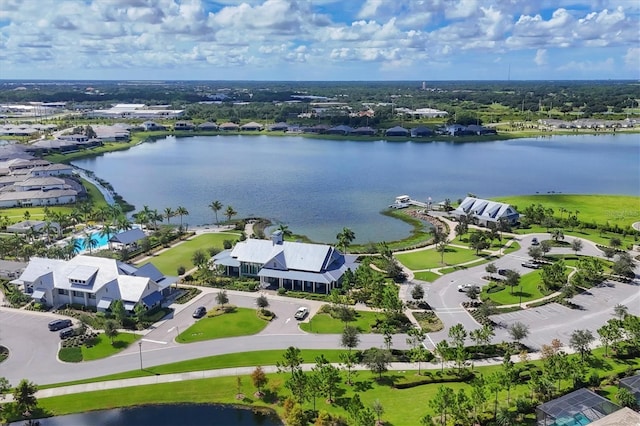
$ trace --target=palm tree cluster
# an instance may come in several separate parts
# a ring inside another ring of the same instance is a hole
[[[209,204],[209,208],[214,212],[215,216],[215,224],[219,226],[218,212],[222,210],[224,206],[219,200],[215,200]],[[228,205],[224,213],[225,217],[226,216],[228,221],[231,221],[232,217],[236,216],[238,214],[231,205]]]

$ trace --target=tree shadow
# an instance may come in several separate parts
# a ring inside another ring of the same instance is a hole
[[[129,343],[124,341],[119,340],[115,340],[112,344],[112,348],[113,347],[117,349],[123,349],[129,346]]]
[[[353,387],[354,391],[358,393],[362,393],[367,391],[373,389],[373,386],[371,380],[365,380],[363,381],[354,381],[353,383]]]
[[[380,378],[376,378],[376,383],[379,385],[392,387],[395,383],[397,381],[401,379],[402,377],[398,375],[385,375]]]
[[[613,369],[612,365],[610,363],[599,357],[589,357],[585,359],[590,368],[597,369],[607,371],[609,371]]]

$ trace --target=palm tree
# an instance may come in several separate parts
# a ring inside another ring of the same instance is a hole
[[[130,220],[125,217],[127,216],[121,215],[117,218],[116,222],[116,226],[118,230],[124,231],[132,229],[132,224]]]
[[[355,233],[349,228],[345,227],[341,232],[337,234],[336,239],[337,237],[337,246],[342,248],[345,253],[348,247],[355,238]]]
[[[188,210],[184,207],[182,206],[178,206],[176,209],[175,214],[179,216],[180,218],[180,230],[184,229],[183,228],[183,216],[188,216],[189,214]]]
[[[76,255],[82,248],[82,246],[79,239],[72,237],[67,242],[64,248],[64,251],[67,259],[70,259]]]
[[[87,249],[88,247],[90,255],[92,253],[92,249],[96,248],[98,246],[98,242],[97,240],[92,233],[88,232],[84,232],[84,248]]]
[[[233,207],[229,205],[226,210],[225,212],[225,216],[227,216],[228,221],[231,221],[231,218],[236,215],[237,215],[237,213],[233,208]]]
[[[284,224],[280,224],[277,229],[277,230],[281,232],[283,237],[290,237],[294,234],[292,232],[288,227],[288,226]]]
[[[211,208],[215,215],[216,221],[216,225],[220,224],[219,223],[218,218],[218,211],[222,210],[223,206],[223,205],[220,201],[216,200],[209,205],[209,208]]]
[[[110,240],[111,236],[115,234],[115,232],[113,228],[110,224],[106,223],[105,223],[99,233],[100,237],[104,237],[108,240],[109,249],[111,249],[111,244]]]
[[[167,224],[170,224],[170,219],[176,215],[176,214],[171,207],[166,207],[164,210],[164,216],[167,220]]]

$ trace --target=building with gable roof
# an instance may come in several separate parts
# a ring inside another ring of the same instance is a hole
[[[259,278],[261,287],[266,288],[284,288],[290,290],[317,292],[328,294],[332,289],[340,287],[344,273],[349,269],[354,270],[359,266],[356,262],[357,256],[343,254],[334,247],[327,245],[283,241],[282,231],[277,231],[272,234],[271,240],[251,239],[239,242],[232,249],[221,252],[212,258],[212,263],[223,268],[226,275],[234,276]]]
[[[519,214],[514,207],[508,204],[482,199],[471,197],[466,197],[462,202],[451,214],[458,219],[466,216],[471,213],[475,222],[480,225],[486,226],[490,223],[496,224],[500,219],[505,220],[510,224],[516,224],[519,219]]]
[[[152,264],[146,264],[139,268],[116,260],[83,255],[79,255],[68,261],[63,260],[33,257],[19,277],[10,282],[36,301],[53,306],[68,304],[78,304],[88,307],[94,307],[98,310],[107,310],[114,300],[122,300],[126,310],[133,311],[135,305],[141,303],[149,309],[159,305],[165,296],[169,294],[171,284],[176,281],[176,277],[166,277]]]

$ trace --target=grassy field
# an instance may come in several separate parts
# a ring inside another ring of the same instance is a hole
[[[416,272],[414,275],[415,279],[428,282],[432,282],[442,276],[433,272],[427,271],[423,271],[425,272]]]
[[[535,270],[535,271],[522,275],[520,281],[521,286],[514,287],[513,289],[507,285],[503,290],[493,293],[489,293],[486,291],[487,287],[484,287],[482,294],[484,299],[486,297],[490,299],[498,305],[518,304],[520,301],[525,302],[538,299],[546,296],[538,289],[538,285],[541,281],[540,275],[542,270]],[[519,299],[521,295],[523,299]]]
[[[321,313],[313,316],[309,322],[300,324],[300,328],[307,332],[321,334],[341,334],[344,329],[345,325],[343,322],[338,319],[331,317],[329,314]],[[371,327],[374,325],[379,314],[375,312],[363,311],[356,311],[356,320],[346,324],[357,327],[361,333],[372,333]]]
[[[123,350],[133,343],[140,339],[143,336],[131,333],[120,333],[114,338],[113,345],[110,339],[103,334],[99,334],[94,340],[93,346],[89,348],[83,345],[81,349],[82,351],[83,361],[90,361],[105,358],[115,354]]]
[[[271,400],[263,401],[252,396],[254,389],[248,376],[241,376],[242,390],[247,396],[245,400],[239,401],[234,398],[237,391],[235,376],[230,376],[127,388],[91,392],[39,399],[39,406],[51,415],[60,415],[78,412],[117,407],[151,404],[192,402],[197,403],[210,403],[245,404],[249,406],[264,406],[272,408],[279,414],[283,414],[283,408]],[[321,398],[315,401],[317,409],[348,417],[345,407],[349,400],[357,390],[364,405],[369,407],[377,398],[382,404],[385,411],[381,418],[388,424],[399,426],[419,424],[419,419],[425,414],[433,412],[428,403],[435,395],[441,384],[429,384],[406,389],[396,389],[389,386],[390,383],[415,379],[416,371],[392,371],[384,374],[382,382],[378,382],[369,371],[359,371],[354,380],[354,386],[339,385],[341,389],[334,404],[328,404]],[[594,351],[595,357],[589,369],[597,372],[602,378],[640,365],[640,359],[621,361],[603,357],[601,348]],[[268,374],[269,383],[266,387],[271,391],[277,393],[281,401],[290,392],[283,386],[289,374]],[[511,401],[520,396],[530,397],[529,385],[519,384],[511,388]],[[488,367],[476,367],[474,371],[486,377],[502,368],[497,365]],[[465,389],[468,396],[471,389],[470,385],[463,383],[446,383],[445,386],[455,390]],[[504,389],[498,393],[498,400],[501,405],[505,404],[507,393]],[[568,390],[569,380],[561,380],[562,391]],[[303,407],[307,409],[313,408],[313,402],[308,400]],[[534,418],[530,417],[525,424],[535,424]],[[539,360],[527,364],[539,365]],[[431,369],[438,368],[431,363]],[[303,356],[309,351],[302,350]],[[279,351],[281,359],[283,351]]]
[[[564,236],[573,236],[583,238],[598,244],[605,245],[609,245],[611,238],[615,237],[620,239],[622,243],[622,247],[626,247],[635,244],[639,244],[640,238],[631,235],[623,236],[624,235],[610,232],[605,232],[601,233],[599,230],[593,229],[573,229],[575,230],[562,229]],[[518,234],[543,233],[547,233],[547,229],[540,226],[533,226],[527,229],[520,229],[514,231]]]
[[[578,211],[578,220],[586,222],[592,222],[604,224],[608,222],[612,225],[618,224],[621,228],[629,226],[634,222],[640,221],[640,197],[620,195],[587,195],[565,194],[542,194],[538,195],[499,197],[495,200],[515,205],[520,212],[526,207],[532,204],[541,204],[548,208],[553,208],[555,217],[560,217],[561,207],[572,213]]]
[[[283,350],[264,350],[218,355],[177,362],[153,367],[145,367],[143,371],[138,369],[94,378],[39,386],[39,390],[57,387],[122,379],[188,372],[261,365],[273,365],[282,360]],[[318,356],[322,355],[330,362],[340,362],[339,355],[347,351],[336,349],[302,349],[301,355],[305,363],[313,363]]]
[[[266,327],[267,321],[258,318],[255,310],[246,308],[236,308],[235,311],[212,317],[206,317],[199,320],[178,336],[176,340],[181,343],[188,343],[221,338],[232,337],[256,334]]]
[[[481,259],[481,257],[475,255],[475,251],[468,249],[448,246],[444,254],[444,266],[441,262],[441,253],[433,249],[416,251],[408,253],[403,253],[395,255],[398,261],[411,270],[417,270],[437,268],[449,265],[454,265],[474,260]]]
[[[193,255],[197,250],[201,249],[205,250],[211,247],[222,249],[224,240],[237,240],[240,234],[231,232],[222,232],[218,233],[208,233],[199,235],[195,237],[154,256],[151,261],[164,275],[175,275],[179,266],[184,266],[187,271],[194,267],[193,263],[191,259]],[[141,264],[148,263],[150,261],[145,261]]]

